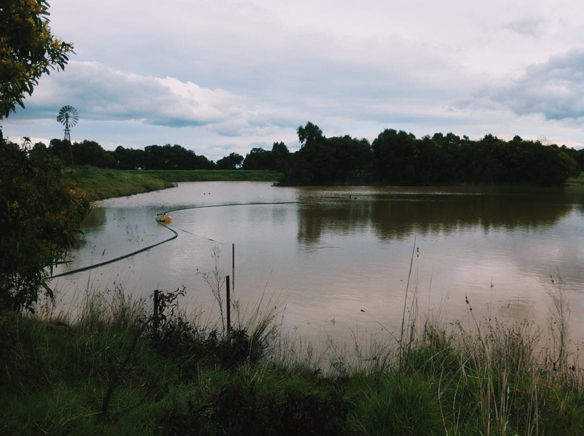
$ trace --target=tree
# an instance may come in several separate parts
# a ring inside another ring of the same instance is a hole
[[[316,125],[308,121],[305,126],[299,126],[297,130],[298,137],[302,147],[311,145],[318,142],[321,142],[324,138],[322,130]]]
[[[273,154],[271,151],[265,150],[261,148],[252,148],[250,152],[246,156],[243,162],[242,168],[246,170],[271,170],[275,169],[275,164]]]
[[[103,168],[115,168],[117,163],[113,155],[102,148],[101,145],[94,141],[85,140],[82,142],[77,142],[72,145],[72,152],[76,165],[88,165]]]
[[[417,160],[420,158],[416,138],[413,134],[402,131],[397,132],[395,129],[386,129],[378,135],[372,144],[372,150],[374,155],[376,176],[382,183],[386,183],[402,185],[413,184],[417,184],[416,173]]]
[[[30,309],[37,300],[39,291],[42,287],[51,294],[46,284],[51,268],[58,260],[63,258],[77,237],[81,221],[89,208],[89,204],[83,192],[79,191],[63,176],[61,162],[47,152],[46,148],[39,145],[29,150],[30,141],[22,148],[15,144],[5,142],[0,131],[0,226],[3,230],[0,240],[0,310],[9,309],[13,310]],[[22,107],[25,94],[31,95],[41,76],[56,68],[63,69],[74,46],[54,38],[48,25],[48,3],[44,0],[3,0],[0,4],[0,119],[7,117],[17,104]]]
[[[275,169],[278,171],[283,171],[289,165],[290,157],[290,153],[286,145],[282,142],[274,142],[271,151],[274,162]]]
[[[179,145],[173,145],[167,144],[163,146],[155,145],[146,146],[144,150],[143,159],[143,165],[144,169],[186,170],[187,169],[211,169],[215,165],[204,156],[197,156],[194,152]]]
[[[52,266],[64,257],[69,249],[78,237],[80,224],[88,210],[89,205],[84,192],[79,190],[63,176],[63,168],[60,160],[50,155],[44,147],[38,145],[30,149],[0,140],[0,228],[4,229],[0,241],[0,309],[20,310],[25,308],[31,309],[43,286],[50,296],[52,294],[46,285]]]
[[[137,149],[137,150],[128,148],[127,149],[120,145],[114,150],[113,155],[117,163],[117,167],[120,169],[129,170],[133,170],[140,169],[144,168],[145,152],[144,150]]]
[[[217,161],[217,169],[235,169],[239,167],[243,163],[244,157],[236,153],[230,153],[230,154]]]
[[[10,112],[15,110],[17,104],[24,108],[23,100],[26,94],[31,95],[35,86],[42,75],[49,73],[51,69],[63,69],[69,59],[69,55],[73,50],[73,44],[62,41],[54,37],[49,26],[48,13],[49,4],[44,0],[2,0],[0,8],[0,119],[8,116]]]
[[[72,153],[70,141],[59,139],[54,138],[50,140],[49,147],[49,152],[54,156],[60,159],[64,164],[68,165],[72,165]]]

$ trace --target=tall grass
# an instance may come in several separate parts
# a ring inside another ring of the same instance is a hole
[[[584,434],[584,395],[582,372],[567,332],[567,297],[558,285],[554,290],[549,329],[542,329],[528,322],[509,325],[495,320],[476,320],[469,300],[470,327],[459,323],[447,328],[407,313],[402,344],[397,335],[388,335],[387,341],[356,342],[352,350],[330,344],[325,350],[315,351],[307,342],[286,340],[279,332],[282,312],[269,296],[244,309],[235,304],[235,322],[231,332],[186,316],[181,310],[169,311],[153,335],[152,300],[135,300],[120,290],[88,294],[78,314],[53,316],[50,310],[31,316],[5,314],[0,329],[0,434],[232,434],[465,435],[469,434],[502,435]],[[417,286],[413,286],[406,305],[413,313]]]

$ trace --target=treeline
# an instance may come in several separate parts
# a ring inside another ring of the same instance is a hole
[[[538,141],[525,141],[517,135],[509,142],[490,135],[475,141],[449,133],[445,135],[441,133],[417,138],[413,134],[391,129],[383,130],[371,144],[366,139],[358,139],[347,136],[326,138],[317,126],[310,122],[298,128],[298,136],[302,147],[291,158],[285,169],[284,183],[313,185],[332,184],[430,185],[467,183],[486,184],[525,184],[549,186],[563,184],[568,177],[575,176],[584,169],[584,151],[556,145],[544,145]]]
[[[283,170],[288,160],[290,154],[284,143],[274,143],[272,150],[266,150],[259,148],[254,148],[244,157],[236,153],[231,153],[214,162],[203,155],[198,155],[193,151],[178,145],[150,145],[142,149],[125,148],[119,145],[114,151],[105,150],[101,145],[94,141],[85,140],[71,144],[66,140],[52,139],[48,147],[42,143],[38,143],[34,146],[44,148],[68,165],[86,166],[87,165],[102,168],[133,170],[139,169],[150,170],[235,169],[239,168],[253,170]]]
[[[179,145],[150,145],[142,149],[132,149],[119,146],[113,151],[104,150],[98,142],[85,140],[71,144],[67,141],[56,139],[52,139],[48,148],[49,152],[58,157],[68,165],[89,165],[101,168],[123,169],[127,170],[142,169],[186,170],[191,169],[211,169],[216,168],[216,164],[205,157],[183,147]]]
[[[89,165],[103,168],[159,170],[224,169],[275,170],[284,173],[283,183],[291,185],[360,184],[405,185],[428,185],[470,183],[481,184],[524,184],[550,186],[563,184],[567,178],[578,175],[584,168],[584,149],[578,150],[564,146],[544,145],[538,141],[523,140],[518,135],[508,142],[489,134],[479,140],[471,140],[466,136],[460,137],[452,133],[417,138],[411,133],[389,129],[382,131],[373,142],[348,136],[326,137],[318,126],[309,122],[304,126],[300,126],[297,131],[301,148],[292,154],[283,142],[275,142],[270,150],[255,147],[244,157],[236,153],[231,153],[215,162],[179,145],[150,145],[141,150],[119,146],[113,151],[104,150],[97,142],[87,140],[70,145],[67,141],[52,139],[47,150],[69,165]]]

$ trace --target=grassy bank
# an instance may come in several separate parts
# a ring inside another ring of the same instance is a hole
[[[573,187],[577,186],[578,187],[584,187],[584,172],[581,172],[579,176],[570,178],[566,181],[566,186]]]
[[[195,181],[277,181],[281,173],[270,171],[222,170],[156,170],[138,171],[89,168],[70,168],[65,171],[67,176],[76,181],[79,187],[87,191],[89,199],[93,201],[107,198],[124,196],[167,188],[178,182]]]
[[[108,198],[124,196],[156,190],[163,189],[173,186],[173,183],[153,176],[136,171],[131,171],[100,169],[88,169],[70,168],[66,170],[66,176],[75,181],[79,187],[87,192],[88,198],[92,201]]]
[[[4,315],[0,329],[0,434],[99,434],[328,435],[451,435],[584,434],[584,391],[580,373],[558,340],[553,348],[541,348],[538,334],[528,325],[508,327],[492,322],[469,331],[459,326],[450,332],[426,324],[419,334],[404,339],[400,347],[377,347],[375,352],[348,360],[336,356],[319,363],[284,350],[274,325],[275,313],[256,311],[235,326],[231,334],[170,313],[173,295],[167,293],[165,315],[157,317],[119,291],[87,297],[84,309],[75,320],[38,315],[31,317]]]
[[[274,171],[260,170],[145,170],[139,172],[170,182],[205,181],[270,181],[274,182],[280,179],[282,174]]]

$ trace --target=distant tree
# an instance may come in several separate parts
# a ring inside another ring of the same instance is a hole
[[[372,156],[370,145],[366,139],[357,139],[346,135],[341,137],[333,137],[327,139],[328,151],[336,166],[334,172],[326,183],[345,184],[353,181],[362,182],[369,179]]]
[[[530,180],[532,184],[547,186],[554,186],[564,184],[567,178],[577,176],[580,172],[577,162],[570,156],[555,145],[548,146],[544,146],[540,144],[531,162],[531,175]]]
[[[307,146],[321,142],[324,137],[323,133],[319,127],[311,122],[307,122],[306,126],[299,126],[297,130],[298,137],[302,147]]]
[[[72,165],[71,156],[72,156],[71,151],[71,146],[69,142],[64,140],[54,138],[50,142],[48,150],[50,154],[60,159],[64,164],[68,165]]]
[[[13,310],[30,309],[37,300],[39,291],[44,288],[51,296],[50,289],[46,285],[52,266],[64,257],[78,236],[80,224],[89,208],[85,195],[63,177],[61,161],[50,155],[45,148],[37,144],[31,150],[0,140],[0,223],[0,228],[4,229],[0,243],[0,310]]]
[[[331,152],[326,138],[319,127],[311,122],[307,122],[305,126],[299,126],[297,132],[301,147],[290,159],[290,164],[285,170],[285,175],[283,183],[311,185],[322,185],[332,178],[335,171],[336,165],[335,156]]]
[[[145,168],[145,151],[140,149],[127,149],[122,146],[118,146],[113,153],[113,156],[117,164],[117,168],[127,170],[132,170],[141,169]]]
[[[274,163],[274,169],[278,171],[284,171],[289,164],[290,160],[290,153],[286,145],[282,142],[274,142],[271,151]]]
[[[113,168],[117,167],[117,163],[113,155],[109,153],[101,147],[101,145],[94,141],[85,140],[80,143],[75,143],[72,145],[72,149],[75,165],[88,165],[100,168]]]
[[[347,136],[326,138],[316,124],[309,122],[297,130],[301,148],[288,157],[282,169],[284,175],[283,184],[313,185],[359,183],[374,183],[396,185],[422,185],[458,183],[499,184],[560,185],[569,177],[579,174],[584,163],[584,151],[527,141],[516,135],[510,142],[487,133],[481,140],[471,140],[466,136],[460,137],[452,133],[445,134],[439,133],[418,139],[411,133],[387,129],[380,133],[370,146],[366,140],[360,140]]]
[[[235,169],[241,166],[244,159],[243,156],[236,153],[230,153],[230,154],[217,161],[216,165],[218,169]]]
[[[242,164],[242,168],[248,170],[275,170],[275,162],[274,157],[272,152],[261,148],[252,148],[250,152],[246,156]]]
[[[578,149],[570,148],[562,145],[561,150],[562,151],[569,155],[575,160],[578,165],[579,171],[584,171],[584,148]]]
[[[143,167],[145,169],[187,170],[188,169],[210,169],[214,167],[213,163],[203,156],[197,156],[194,152],[176,144],[172,146],[168,144],[163,146],[155,145],[146,146],[144,150]]]
[[[417,144],[416,138],[413,134],[402,131],[398,132],[392,129],[386,129],[373,141],[372,146],[375,162],[375,170],[377,179],[383,183],[387,183],[401,185],[416,184],[417,180],[416,168],[420,157],[420,153]]]
[[[46,152],[48,150],[46,145],[42,142],[38,142],[34,144],[33,149],[42,150]]]
[[[64,68],[73,49],[73,45],[59,40],[51,32],[49,25],[48,13],[49,3],[44,0],[3,0],[0,7],[0,118],[6,117],[10,112],[15,110],[16,105],[23,107],[25,94],[31,95],[35,86],[42,75],[50,72],[51,69]]]

